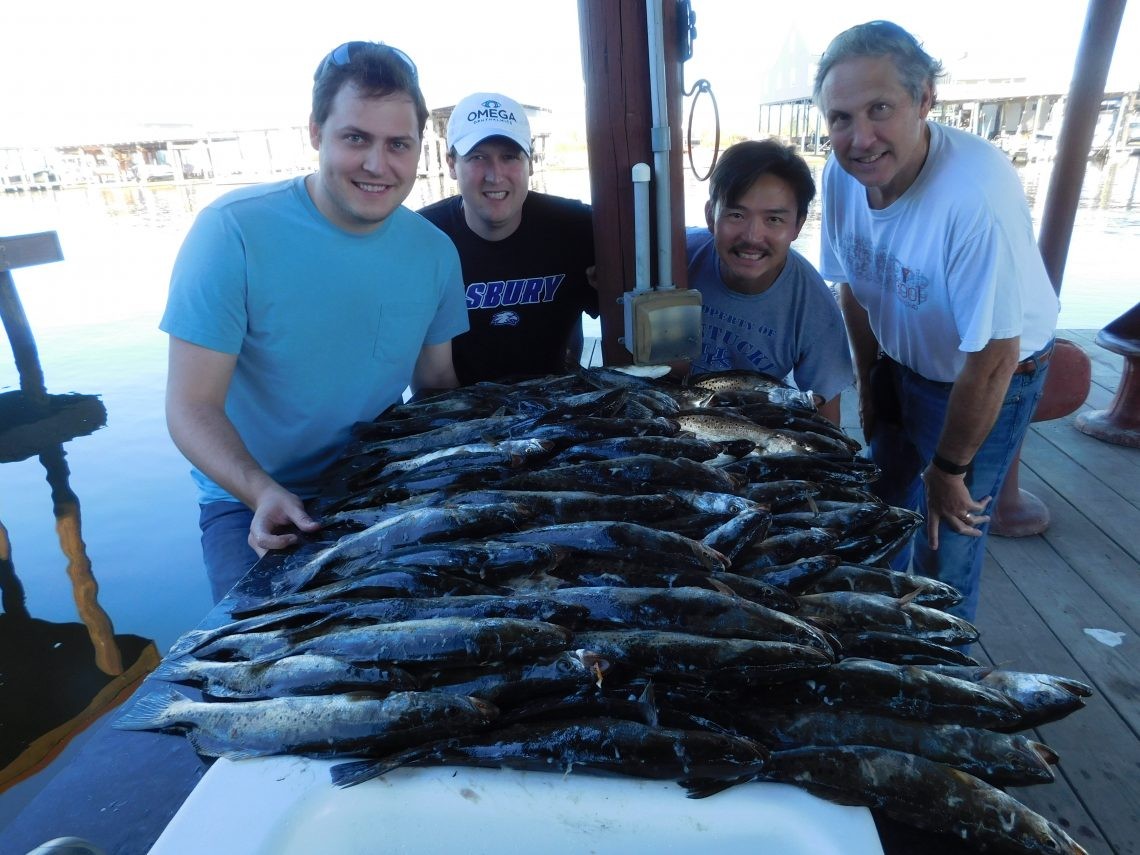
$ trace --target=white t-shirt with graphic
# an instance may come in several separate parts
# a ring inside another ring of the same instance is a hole
[[[1021,360],[1041,349],[1054,335],[1059,305],[1038,250],[1028,207],[1017,174],[1003,155],[985,139],[929,121],[931,136],[928,157],[915,182],[888,208],[873,211],[866,201],[866,189],[831,158],[825,166],[822,185],[823,213],[820,272],[825,279],[849,283],[858,302],[867,310],[872,328],[884,353],[930,380],[952,382],[962,370],[967,353],[982,350],[990,340],[1019,336]]]

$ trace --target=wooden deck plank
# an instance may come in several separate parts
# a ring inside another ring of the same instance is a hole
[[[1024,473],[1022,485],[1043,500],[1051,510],[1052,519],[1049,527],[1040,537],[1057,556],[1071,567],[1071,575],[1089,585],[1134,632],[1140,629],[1140,559],[1126,551],[1100,528],[1101,524],[1086,513],[1086,507],[1076,505],[1049,486],[1031,470]],[[990,543],[998,553],[1003,548],[1000,544],[1028,544],[1032,539],[993,538]],[[1135,509],[1121,501],[1121,512]]]
[[[1095,337],[1098,331],[1089,329],[1065,329],[1056,329],[1056,337],[1069,339],[1083,346],[1095,347]]]
[[[1123,785],[1136,759],[1137,748],[1135,738],[1104,698],[1095,694],[1084,707],[1062,720],[1037,729],[1032,736],[1057,751],[1062,761],[1055,771],[1058,780],[1048,785],[1010,789],[1010,794],[1030,808],[1060,825],[1091,852],[1134,852],[1138,830],[1135,805],[1136,794]],[[978,621],[982,637],[981,645],[990,659],[1011,669],[1034,671],[1090,681],[1087,676],[1049,629],[1047,623],[1030,605],[1005,574],[1000,564],[991,559],[984,570],[984,598]]]
[[[1071,425],[1053,424],[1035,425],[1026,438],[1022,450],[1027,465],[1079,506],[1083,500],[1083,484],[1076,486],[1059,481],[1062,470],[1067,477],[1077,476],[1084,481],[1090,478],[1098,482],[1122,502],[1134,507],[1140,507],[1140,452],[1098,440],[1076,431]],[[1073,463],[1071,467],[1050,459],[1061,455]]]
[[[1085,764],[1099,762],[1095,749],[1091,757],[1079,740],[1087,738],[1089,728],[1123,729],[1120,720],[1102,701],[1078,710],[1062,721],[1026,734],[1048,745],[1061,756],[1061,765],[1055,769],[1056,780],[1052,783],[1033,787],[1011,788],[1009,792],[1026,806],[1058,824],[1091,852],[1106,852],[1106,840],[1122,834],[1126,840],[1135,835],[1136,827],[1125,819],[1123,829],[1101,827],[1079,789],[1094,777],[1086,775]],[[982,639],[972,652],[980,660],[998,667],[1054,674],[1087,681],[1087,677],[1005,573],[1000,563],[991,557],[987,558],[983,573],[983,596],[977,622]]]
[[[1108,350],[1095,343],[1094,338],[1096,331],[1058,330],[1057,336],[1067,338],[1078,344],[1089,357],[1091,364],[1091,380],[1094,388],[1106,390],[1111,394],[1115,391],[1123,366],[1123,357]],[[1105,404],[1097,404],[1098,408]]]
[[[1089,393],[1083,405],[1077,412],[1081,412],[1108,409],[1115,394],[1115,388],[1113,388],[1093,382],[1091,383]]]
[[[1123,357],[1103,347],[1095,341],[1097,330],[1058,330],[1056,336],[1069,339],[1081,347],[1095,364],[1120,372],[1123,362]]]
[[[1120,494],[1136,504],[1134,497],[1140,485],[1135,482],[1140,476],[1140,450],[1130,448],[1096,439],[1078,431],[1074,424],[1075,416],[1060,419],[1033,423],[1031,432],[1046,440],[1057,449],[1061,449],[1097,477],[1112,485]],[[1086,405],[1081,411],[1091,411],[1094,407]]]
[[[1081,515],[1134,560],[1140,560],[1140,486],[1136,482],[1140,472],[1127,465],[1113,467],[1090,460],[1079,461],[1039,434],[1031,432],[1026,438],[1022,451],[1022,468],[1019,473],[1019,480],[1024,480],[1027,469],[1054,490],[1073,484],[1080,484],[1079,492],[1071,493],[1071,501]],[[1085,538],[1090,533],[1082,532],[1080,538]],[[1058,502],[1065,500],[1055,493]]]
[[[1137,601],[1106,600],[1051,543],[1061,541],[1062,547],[1077,545],[1064,535],[1042,536],[1027,538],[992,538],[988,544],[988,553],[999,562],[1035,612],[1047,622],[1051,633],[1081,666],[1100,693],[1134,732],[1140,733],[1140,667],[1134,658],[1137,638],[1135,624]],[[1089,559],[1080,570],[1098,579],[1105,586],[1112,568],[1108,561]],[[1119,575],[1121,587],[1135,588],[1140,574],[1140,568],[1132,561]],[[1123,643],[1113,648],[1097,638],[1120,632]],[[1049,530],[1065,528],[1065,521],[1055,518]]]

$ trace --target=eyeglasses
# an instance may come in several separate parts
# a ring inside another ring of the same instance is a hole
[[[378,48],[388,52],[404,63],[410,72],[414,81],[418,82],[418,71],[416,65],[406,53],[399,49],[381,42],[353,41],[342,44],[334,49],[323,59],[314,75],[314,79],[320,79],[330,67],[342,67],[350,64],[353,52],[363,49],[374,50]]]

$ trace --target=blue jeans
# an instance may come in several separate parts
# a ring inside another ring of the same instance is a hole
[[[871,488],[888,504],[926,514],[926,501],[921,474],[932,459],[942,432],[952,384],[927,380],[904,366],[890,362],[892,376],[902,409],[901,425],[876,423],[870,454],[882,472]],[[976,454],[966,477],[966,487],[973,498],[994,497],[986,509],[989,514],[1030,424],[1031,417],[1042,394],[1048,365],[1025,373],[1014,374],[994,426]],[[939,550],[930,550],[925,523],[916,531],[910,544],[890,561],[893,569],[936,578],[961,590],[963,601],[948,611],[972,622],[977,610],[981,573],[989,524],[981,524],[982,537],[959,534],[943,523],[939,530]],[[1051,348],[1052,342],[1029,359],[1033,361]]]
[[[203,558],[214,602],[218,603],[258,560],[257,553],[247,544],[253,512],[241,502],[223,500],[200,505],[200,523]]]

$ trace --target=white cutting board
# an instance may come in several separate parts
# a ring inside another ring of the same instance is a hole
[[[746,783],[704,799],[689,799],[678,784],[629,778],[456,767],[403,768],[346,790],[331,785],[328,769],[335,763],[288,756],[237,761],[219,760],[207,772],[152,848],[151,855],[284,855],[400,853],[452,853],[500,855],[519,851],[544,855],[714,852],[718,855],[884,855],[871,815],[867,809],[830,804],[788,784]]]

